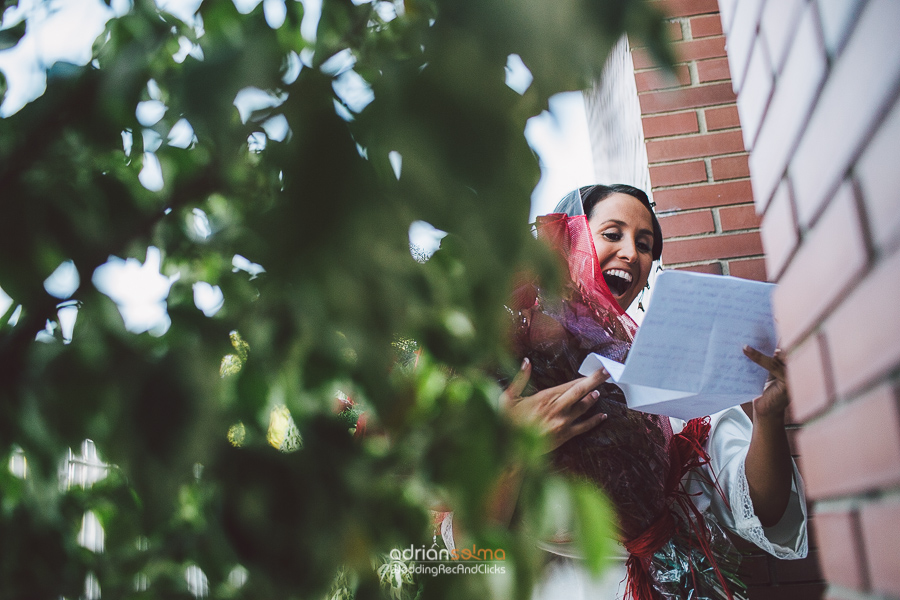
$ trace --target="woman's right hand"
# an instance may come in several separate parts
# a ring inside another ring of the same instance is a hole
[[[552,451],[570,439],[595,427],[607,418],[607,414],[599,413],[583,420],[578,420],[599,399],[599,393],[594,389],[608,379],[609,375],[603,367],[591,375],[540,391],[530,396],[521,396],[530,378],[531,372],[531,362],[526,358],[523,362],[520,371],[500,397],[501,407],[519,424],[536,424],[550,441]]]

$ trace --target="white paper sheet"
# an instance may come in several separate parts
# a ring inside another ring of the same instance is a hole
[[[629,406],[633,409],[685,419],[708,415],[751,400],[760,394],[768,373],[743,355],[742,348],[747,344],[771,356],[775,349],[776,335],[771,307],[771,293],[775,285],[730,277],[700,274],[680,271],[667,271],[658,276],[651,302],[624,366],[596,354],[588,355],[578,372],[589,375],[603,364],[611,375],[610,379],[623,389]]]

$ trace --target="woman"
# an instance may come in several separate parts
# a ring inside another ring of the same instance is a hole
[[[741,587],[726,583],[729,546],[717,523],[779,558],[802,558],[807,552],[805,501],[801,481],[791,458],[784,427],[787,398],[782,361],[745,347],[744,354],[772,375],[761,396],[745,411],[736,407],[720,412],[706,421],[692,420],[681,434],[684,423],[626,409],[619,389],[607,383],[605,370],[577,380],[577,366],[590,350],[623,362],[637,327],[624,312],[646,286],[653,262],[661,256],[663,236],[646,194],[632,186],[597,186],[582,187],[562,200],[555,214],[539,219],[539,230],[567,259],[571,279],[570,294],[559,303],[542,297],[539,288],[528,284],[517,290],[515,346],[524,358],[521,369],[501,398],[503,406],[516,421],[537,424],[551,441],[554,463],[561,469],[593,481],[606,492],[618,509],[622,539],[629,552],[627,594],[634,598],[732,597],[723,589]],[[572,547],[564,542],[544,542],[550,560],[534,598],[622,598],[626,591],[622,567],[600,582],[590,579]],[[507,521],[514,507],[519,481],[513,473],[500,486],[496,517]],[[689,554],[695,560],[676,582],[662,583],[678,575],[669,563]],[[529,381],[538,392],[523,396]],[[705,570],[703,581],[695,574]]]

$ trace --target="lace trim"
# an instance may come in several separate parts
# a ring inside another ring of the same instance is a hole
[[[453,512],[447,512],[440,524],[440,532],[446,548],[452,552],[455,548],[455,542],[453,536]]]
[[[749,485],[745,471],[745,465],[742,460],[738,467],[737,478],[737,485],[733,487],[731,502],[735,523],[735,532],[742,537],[753,543],[763,550],[780,559],[795,559],[804,558],[807,554],[807,537],[803,536],[802,542],[796,550],[773,544],[768,538],[764,529],[756,516],[749,490]]]

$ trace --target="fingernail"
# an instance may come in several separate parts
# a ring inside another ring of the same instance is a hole
[[[593,399],[597,399],[598,398],[600,394],[599,391],[595,390],[591,392],[591,396]]]
[[[608,414],[604,414],[606,413],[600,415],[602,416],[601,421],[603,421],[607,420],[608,416]]]
[[[521,370],[525,370],[529,364],[530,362],[528,358],[527,357],[523,359],[521,366]]]

